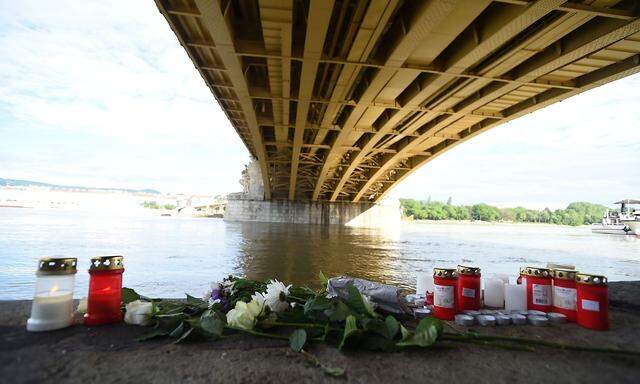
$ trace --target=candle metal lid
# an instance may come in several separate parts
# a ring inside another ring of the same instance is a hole
[[[481,274],[481,269],[478,267],[472,267],[460,265],[458,265],[457,268],[457,272],[459,275],[476,276],[480,276]]]
[[[457,277],[457,274],[456,269],[452,268],[434,268],[434,272],[433,275],[437,277],[448,278],[453,278]]]
[[[578,272],[574,270],[562,269],[553,269],[552,272],[553,277],[557,279],[570,280],[575,280],[576,276]]]
[[[608,282],[608,281],[607,277],[601,275],[597,275],[578,273],[576,276],[576,282],[584,284],[593,285],[599,285],[606,286]]]
[[[541,277],[551,277],[551,270],[546,268],[532,267],[527,267],[522,270],[521,269],[521,274],[528,276]]]
[[[97,256],[91,258],[91,264],[89,269],[90,271],[111,270],[115,270],[124,269],[123,260],[123,256],[117,255],[113,255],[109,256]]]
[[[65,257],[44,257],[39,260],[38,269],[37,275],[62,275],[75,274],[77,271],[77,258]]]

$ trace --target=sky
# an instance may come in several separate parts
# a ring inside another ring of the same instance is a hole
[[[155,5],[153,1],[22,1],[0,0],[0,177],[99,187],[152,188],[171,193],[221,194],[240,190],[239,179],[249,154]],[[589,201],[609,205],[621,198],[640,198],[640,75],[635,75],[571,98],[493,129],[457,146],[428,163],[393,190],[390,196],[446,200],[450,196],[455,204],[489,203],[503,207],[514,206],[562,208],[572,201]]]

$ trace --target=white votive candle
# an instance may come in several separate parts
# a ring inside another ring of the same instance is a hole
[[[433,277],[432,273],[424,272],[418,272],[416,275],[416,294],[423,297],[426,296],[427,291],[433,292]]]
[[[40,260],[37,274],[36,285],[36,289],[32,304],[31,316],[27,321],[27,330],[33,332],[53,330],[63,328],[69,326],[73,323],[73,295],[72,295],[77,263],[76,258],[45,258]]]
[[[504,304],[504,281],[499,278],[489,278],[485,280],[484,302],[485,306],[496,308],[503,308]]]
[[[510,311],[518,311],[527,309],[526,288],[524,285],[509,284],[504,286],[505,298],[505,310]]]

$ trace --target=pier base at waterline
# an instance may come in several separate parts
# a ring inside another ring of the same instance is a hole
[[[235,199],[230,198],[225,212],[224,219],[230,221],[266,222],[283,223],[309,224],[330,225],[341,225],[368,228],[379,228],[399,225],[401,220],[401,210],[399,201],[391,201],[379,204],[364,202],[325,202],[276,200],[270,201]]]

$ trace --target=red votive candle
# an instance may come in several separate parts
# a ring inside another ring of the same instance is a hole
[[[458,280],[457,284],[456,305],[458,311],[471,310],[479,310],[481,306],[480,288],[481,284],[480,280],[481,278],[481,273],[480,268],[464,266],[458,265],[457,270]]]
[[[433,311],[434,317],[444,320],[454,320],[456,312],[456,296],[457,276],[456,269],[434,268],[434,298]]]
[[[537,310],[545,312],[550,312],[552,308],[552,282],[551,271],[546,268],[526,267],[524,271],[523,282],[526,278],[527,309],[532,310]]]
[[[608,295],[607,278],[603,276],[577,273],[576,278],[577,300],[577,323],[583,327],[595,330],[609,330],[608,302]]]
[[[122,275],[124,271],[123,260],[123,256],[99,256],[91,258],[91,266],[89,270],[90,277],[87,310],[84,321],[84,325],[98,325],[118,322],[122,321],[123,315],[121,310],[122,288]]]
[[[576,282],[575,280],[577,272],[575,270],[557,269],[552,270],[553,278],[553,312],[564,314],[567,318],[567,321],[575,322],[577,314],[576,309]]]

